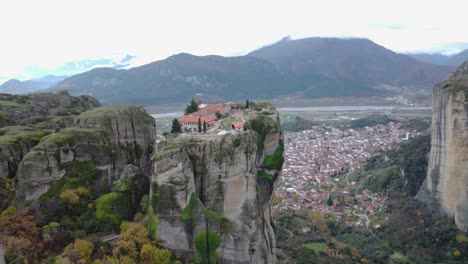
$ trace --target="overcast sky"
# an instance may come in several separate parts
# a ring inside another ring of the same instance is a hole
[[[405,0],[380,1],[376,0],[318,0],[299,1],[251,0],[191,0],[183,1],[171,0],[157,1],[79,0],[75,1],[61,0],[1,0],[0,5],[0,83],[10,78],[28,79],[50,74],[71,74],[99,66],[113,66],[117,64],[126,67],[141,65],[156,60],[163,59],[173,54],[184,52],[200,55],[215,54],[228,56],[241,55],[290,35],[293,39],[316,36],[349,37],[365,37],[385,47],[398,52],[455,52],[468,47],[468,30],[466,26],[466,1],[460,0],[431,1]]]

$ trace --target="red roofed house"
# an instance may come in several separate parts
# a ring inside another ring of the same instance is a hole
[[[217,116],[222,115],[228,113],[230,109],[229,105],[225,103],[220,103],[222,104],[209,104],[200,109],[196,112],[189,114],[190,115],[198,116],[208,118],[214,119],[218,119],[219,117]]]
[[[231,125],[232,129],[239,130],[243,130],[244,128],[244,123],[242,122],[235,122],[231,123]]]
[[[199,119],[203,127],[203,123],[206,122],[207,126],[207,128],[212,127],[216,122],[216,120],[198,116],[191,115],[188,115],[184,116],[178,120],[181,125],[184,132],[201,132],[199,131],[198,130],[198,125]]]
[[[204,122],[206,122],[208,128],[213,126],[219,118],[222,115],[229,111],[229,105],[224,103],[220,104],[209,104],[205,106],[198,111],[184,116],[178,120],[181,125],[184,132],[198,132],[198,121],[200,120],[202,127]]]

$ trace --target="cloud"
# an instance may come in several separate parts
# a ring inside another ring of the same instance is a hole
[[[176,1],[157,1],[84,0],[78,1],[48,0],[36,1],[17,0],[0,2],[0,29],[2,40],[0,51],[0,76],[30,78],[32,73],[24,70],[34,65],[45,71],[59,69],[67,62],[79,62],[89,60],[109,59],[114,62],[127,65],[121,67],[137,66],[167,57],[180,52],[187,52],[197,55],[217,54],[222,55],[243,54],[289,35],[295,38],[315,36],[336,37],[365,37],[395,51],[431,50],[447,43],[468,42],[465,26],[465,16],[464,1],[456,0],[437,1],[405,0],[384,1],[372,0],[342,1],[337,0],[321,1],[300,0],[292,1],[260,0],[253,1],[249,0],[225,1],[219,0]],[[122,61],[130,53],[134,58]]]
[[[382,29],[397,30],[401,30],[406,28],[406,26],[405,25],[397,24],[369,24],[370,29],[371,28]]]
[[[450,55],[458,53],[464,50],[468,49],[468,42],[463,42],[465,43],[442,43],[437,46],[433,49],[430,51],[435,52],[442,53],[445,55]]]
[[[102,67],[106,67],[118,69],[125,69],[131,67],[131,62],[134,60],[135,56],[127,55],[119,56],[114,58],[110,58],[87,59],[83,60],[66,62],[60,65],[51,67],[49,66],[37,65],[27,66],[23,69],[22,74],[14,77],[22,80],[33,79],[39,78],[51,74],[59,76],[68,76],[84,72],[95,68]],[[5,82],[12,77],[0,77],[0,83]]]
[[[130,55],[126,55],[120,62],[120,63],[124,64],[126,63],[130,63],[134,58],[135,60],[135,56]]]

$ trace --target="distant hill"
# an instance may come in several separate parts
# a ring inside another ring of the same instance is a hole
[[[407,55],[423,62],[426,62],[438,65],[445,65],[452,66],[456,67],[460,65],[464,62],[468,60],[468,49],[459,53],[451,55],[445,55],[437,53],[431,54],[424,53],[414,54],[409,54]]]
[[[127,70],[116,70],[108,68],[98,68],[66,79],[55,86],[54,90],[67,90],[73,94],[92,94],[106,104],[127,103],[133,103],[151,105],[178,102],[186,102],[196,94],[204,94],[225,99],[270,98],[284,94],[283,88],[295,82],[278,72],[272,63],[252,57],[196,56],[182,53],[163,60]]]
[[[359,95],[372,92],[372,88],[383,84],[401,87],[430,89],[434,84],[446,78],[453,68],[449,67],[442,67],[420,62],[405,55],[396,53],[376,44],[368,39],[309,38],[296,40],[285,39],[270,46],[264,47],[247,55],[267,60],[275,64],[282,73],[286,73],[295,77],[306,85],[306,90],[313,94],[320,94],[325,92],[331,95]],[[322,88],[327,88],[326,92]]]
[[[24,81],[20,81],[16,79],[11,79],[4,83],[0,87],[0,93],[22,94],[26,94],[39,91],[44,90],[53,86],[67,77],[65,76],[59,76],[49,75],[41,78]]]
[[[259,49],[245,56],[235,57],[209,56],[196,56],[184,53],[172,56],[166,59],[126,70],[118,70],[110,68],[99,68],[67,78],[52,88],[53,91],[67,89],[73,94],[91,94],[106,104],[127,103],[151,105],[186,102],[196,94],[201,94],[225,100],[240,100],[262,98],[275,98],[292,94],[307,97],[364,96],[383,94],[383,90],[374,89],[381,85],[387,85],[420,89],[429,89],[437,82],[444,79],[454,68],[420,62],[407,56],[393,52],[365,39],[310,38],[298,40],[283,40],[273,45]]]

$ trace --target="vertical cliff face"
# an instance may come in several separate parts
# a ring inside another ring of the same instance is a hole
[[[275,180],[279,175],[283,161],[283,144],[277,111],[269,107],[267,109],[249,112],[247,119],[248,131],[230,131],[226,133],[212,133],[197,135],[181,135],[157,153],[154,159],[154,173],[152,177],[151,196],[154,209],[159,218],[159,238],[162,244],[187,260],[193,259],[196,254],[196,236],[205,230],[214,231],[221,241],[217,254],[219,263],[275,263],[275,238],[271,222],[270,206]]]
[[[426,203],[434,210],[440,210],[443,212],[454,216],[457,226],[462,230],[466,232],[468,229],[468,62],[465,62],[445,81],[436,85],[433,89],[433,109],[432,130],[431,147],[427,177],[416,198]]]

